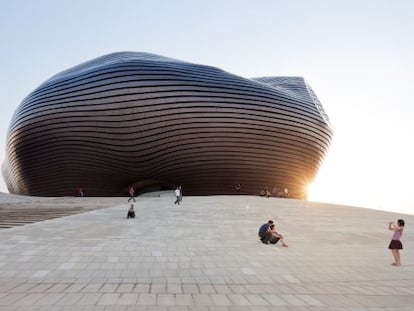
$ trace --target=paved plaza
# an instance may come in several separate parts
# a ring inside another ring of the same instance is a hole
[[[384,310],[414,310],[414,216],[396,214],[366,209],[286,199],[245,196],[221,196],[185,197],[181,205],[174,205],[173,193],[163,193],[158,196],[137,197],[135,219],[126,219],[128,205],[126,198],[58,198],[89,210],[82,213],[0,230],[0,311],[9,310],[121,310],[209,311],[250,310],[264,311],[279,310],[341,310],[345,311]],[[387,230],[388,222],[401,217],[406,220],[406,228],[403,236],[402,267],[391,266],[392,256],[387,247],[392,233]],[[280,245],[264,245],[257,237],[258,227],[269,219],[275,220],[278,230],[284,234],[289,247],[285,248]],[[38,207],[52,199],[18,197],[1,195],[1,204],[24,204]]]

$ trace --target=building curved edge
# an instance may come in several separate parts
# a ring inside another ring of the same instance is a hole
[[[313,180],[328,149],[332,136],[332,130],[322,106],[310,86],[300,77],[269,77],[250,79],[237,76],[214,67],[194,64],[148,53],[121,52],[102,56],[59,73],[43,83],[23,100],[15,112],[9,128],[6,157],[1,169],[10,193],[45,196],[74,195],[80,186],[86,195],[107,196],[124,194],[130,184],[142,191],[156,187],[167,188],[182,184],[185,194],[234,194],[234,184],[242,184],[242,193],[256,194],[263,188],[288,188],[292,198],[306,198],[306,186]]]

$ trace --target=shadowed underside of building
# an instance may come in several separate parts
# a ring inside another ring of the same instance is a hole
[[[181,185],[185,194],[234,194],[236,184],[242,184],[242,193],[255,194],[266,187],[288,188],[291,197],[305,198],[307,186],[314,178],[330,144],[332,133],[327,116],[310,86],[301,77],[271,77],[247,79],[213,67],[189,63],[148,53],[122,52],[103,56],[71,68],[52,77],[27,96],[16,110],[9,128],[6,157],[2,170],[10,193],[45,196],[74,195],[80,186],[86,195],[107,196],[124,194],[131,184],[139,191],[170,188]]]

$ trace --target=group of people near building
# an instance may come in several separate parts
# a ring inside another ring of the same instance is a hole
[[[400,252],[398,252],[404,248],[401,242],[401,238],[405,224],[404,219],[399,219],[395,222],[390,222],[388,228],[390,230],[394,232],[390,243],[388,248],[391,250],[394,260],[392,265],[397,266],[401,266]],[[288,247],[288,246],[283,235],[276,230],[275,224],[273,220],[268,220],[268,222],[260,226],[258,233],[261,242],[265,244],[275,244],[280,241],[283,247]],[[176,199],[174,203],[179,205],[182,201],[182,189],[179,185],[174,192]],[[135,189],[131,186],[128,191],[129,195],[128,202],[132,201],[136,202],[135,195]],[[127,218],[135,218],[134,203],[128,208]],[[264,196],[270,196],[270,192],[267,187],[264,191]],[[241,184],[236,184],[236,191],[240,192],[241,188]],[[288,191],[286,187],[283,192],[286,198],[288,196]],[[83,196],[83,192],[82,189],[79,189],[80,196]]]
[[[282,188],[274,187],[271,192],[268,187],[266,187],[260,191],[260,196],[269,198],[271,196],[283,198],[289,198],[289,192],[288,188],[280,189]]]
[[[266,186],[264,189],[260,190],[259,195],[263,197],[267,197],[268,198],[272,196],[276,197],[285,198],[289,198],[289,190],[287,187],[283,188],[283,189],[276,186],[271,190]],[[241,194],[242,187],[240,183],[239,183],[235,185],[234,188],[237,194]]]
[[[399,219],[395,222],[389,222],[388,229],[393,231],[391,241],[388,247],[391,251],[394,259],[393,266],[401,266],[400,250],[404,249],[401,240],[405,224],[405,222],[403,219]],[[273,220],[268,220],[268,222],[260,226],[258,233],[261,242],[265,244],[275,244],[280,241],[283,247],[288,247],[283,235],[277,231]]]
[[[180,186],[178,186],[175,190],[174,192],[176,199],[174,203],[180,205],[180,202],[181,204],[183,198],[182,193],[182,187]],[[129,196],[128,203],[131,201],[136,202],[135,194],[135,190],[133,186],[131,186],[128,190]],[[127,218],[135,218],[135,215],[134,204],[131,204],[130,208],[128,209]]]

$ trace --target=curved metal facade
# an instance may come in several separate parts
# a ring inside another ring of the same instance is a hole
[[[45,196],[74,195],[77,188],[82,187],[86,195],[108,196],[125,194],[128,186],[135,185],[138,191],[156,186],[171,187],[181,184],[185,194],[223,194],[234,193],[234,185],[240,183],[243,193],[256,194],[265,187],[287,187],[291,197],[305,198],[307,185],[313,180],[330,144],[332,133],[326,114],[310,86],[301,77],[272,77],[249,79],[234,75],[214,67],[194,64],[147,53],[119,52],[97,58],[55,75],[27,96],[16,110],[9,128],[6,159],[3,165],[3,175],[11,193]]]

